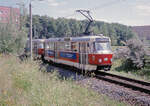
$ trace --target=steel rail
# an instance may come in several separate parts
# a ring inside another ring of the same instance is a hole
[[[137,80],[135,79],[122,76],[121,76],[114,74],[103,72],[97,71],[96,74],[101,75],[107,75],[113,77],[114,77],[128,81],[134,82],[142,85],[149,86],[150,86],[150,82],[140,81],[142,80]]]
[[[149,86],[150,88],[150,83],[148,82],[146,82],[130,78],[126,77],[113,74],[100,71],[96,71],[95,74],[95,76],[94,77],[98,79],[106,81],[112,83],[122,86],[127,87],[125,88],[129,88],[133,90],[143,92],[150,95],[150,89],[145,88],[137,86],[138,85],[135,85],[135,83],[140,84],[145,86]],[[70,69],[70,66],[67,67],[66,65],[54,64],[50,64],[53,66],[59,67],[61,68]],[[107,76],[109,76],[123,80],[126,80],[123,82],[121,82],[121,81],[108,78],[104,77]],[[75,69],[77,73],[84,74],[80,72],[82,71],[80,70],[79,72],[79,69],[77,69],[73,68],[75,72]],[[129,81],[134,83],[134,84],[128,83],[126,81]]]
[[[102,80],[107,81],[111,83],[113,83],[123,86],[127,88],[134,89],[132,90],[143,92],[147,94],[150,94],[150,89],[145,88],[135,85],[135,83],[143,85],[149,86],[150,84],[149,82],[146,82],[138,80],[132,79],[125,77],[112,74],[103,72],[95,72],[98,73],[94,76],[97,78]],[[122,81],[112,79],[105,77],[105,75],[108,76],[120,78],[122,80],[126,80],[124,82],[120,82]],[[128,83],[126,81],[134,82],[134,84]]]

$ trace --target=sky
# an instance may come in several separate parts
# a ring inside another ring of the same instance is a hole
[[[150,25],[150,0],[41,0],[32,0],[32,8],[33,14],[46,15],[55,18],[62,17],[69,18],[73,18],[81,20],[87,18],[83,17],[80,13],[75,12],[75,10],[79,9],[83,9],[90,10],[91,12],[91,16],[92,16],[94,20],[101,21],[103,21],[111,23],[118,23],[127,25],[131,26],[135,26]],[[29,8],[28,7],[30,0],[0,0],[0,5],[2,6],[6,6],[17,7],[16,3],[23,2],[25,3],[27,8]]]

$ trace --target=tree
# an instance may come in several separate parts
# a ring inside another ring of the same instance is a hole
[[[26,32],[24,28],[22,30],[18,30],[18,27],[13,26],[15,25],[8,24],[6,25],[1,25],[0,30],[0,53],[15,53],[20,54],[23,50],[24,49],[27,38],[27,36]]]
[[[20,18],[21,22],[18,23],[14,22],[15,21],[11,18],[10,17],[9,23],[0,24],[0,53],[10,53],[21,54],[24,50],[25,45],[27,40],[27,29],[24,27],[25,23],[24,23],[26,20],[25,21],[26,17],[26,16],[21,14]],[[14,16],[16,16],[15,12],[11,11],[11,15]]]
[[[84,32],[88,21],[86,20],[79,21],[74,19],[68,19],[62,18],[54,19],[50,17],[46,16],[33,15],[33,28],[36,27],[36,31],[35,29],[33,29],[33,33],[35,30],[37,35],[37,38],[45,38],[56,37],[73,36],[78,36],[83,35]],[[105,36],[106,36],[110,37],[112,41],[112,45],[125,45],[127,40],[135,36],[137,36],[132,32],[131,27],[130,27],[123,25],[115,23],[113,23],[111,24],[99,21],[95,21],[92,25],[91,23],[91,28],[90,32],[93,32],[93,34],[102,34]],[[27,23],[26,25],[29,29],[29,18],[26,23]]]
[[[144,65],[144,57],[146,54],[146,50],[143,48],[145,48],[141,41],[137,39],[130,39],[129,41],[128,39],[127,45],[130,51],[129,50],[129,55],[127,57],[127,61],[133,65],[130,67],[135,68],[133,67],[138,68],[142,68]]]

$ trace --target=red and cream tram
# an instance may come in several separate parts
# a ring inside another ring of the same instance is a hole
[[[33,53],[35,58],[39,57],[44,56],[44,45],[45,39],[33,39],[32,41],[33,49]]]
[[[49,61],[51,61],[55,63],[58,63],[67,65],[71,66],[84,70],[92,71],[95,70],[110,70],[112,63],[112,57],[113,55],[111,47],[111,42],[109,37],[106,37],[101,35],[99,36],[91,36],[75,37],[57,38],[52,38],[44,40],[45,44],[45,50],[44,58]]]

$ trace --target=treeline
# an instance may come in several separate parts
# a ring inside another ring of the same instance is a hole
[[[33,37],[36,38],[45,38],[56,37],[73,36],[80,36],[84,32],[88,22],[89,21],[85,20],[80,21],[73,19],[69,19],[61,18],[55,19],[47,16],[43,16],[35,15],[33,17]],[[102,34],[110,37],[112,41],[112,45],[124,45],[126,41],[136,35],[132,32],[131,27],[130,27],[123,25],[115,23],[113,23],[111,24],[99,21],[94,21],[91,26],[90,28],[90,32],[93,34]],[[29,22],[29,17],[26,22],[26,27],[28,27],[28,29],[30,25]]]

